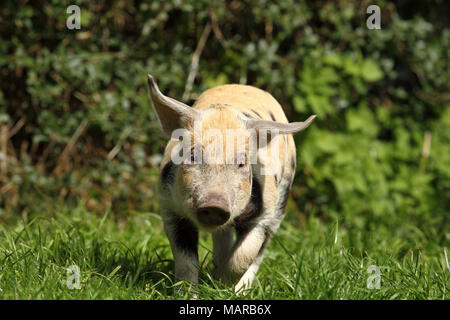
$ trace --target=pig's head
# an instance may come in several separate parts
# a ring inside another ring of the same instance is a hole
[[[177,200],[177,213],[186,216],[200,228],[205,230],[214,231],[228,225],[238,216],[244,212],[250,201],[254,179],[255,169],[258,165],[257,160],[257,152],[260,145],[256,139],[259,130],[275,130],[279,133],[294,133],[307,127],[313,119],[297,123],[283,123],[272,121],[249,119],[238,110],[220,105],[220,101],[212,107],[200,110],[192,108],[174,99],[164,96],[159,90],[152,76],[148,75],[148,80],[150,95],[163,131],[171,138],[167,151],[171,154],[172,171],[173,178],[170,187]]]

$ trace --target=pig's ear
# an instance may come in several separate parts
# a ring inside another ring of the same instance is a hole
[[[263,130],[277,130],[281,134],[290,134],[298,132],[303,130],[307,128],[312,122],[316,117],[316,115],[313,115],[303,122],[299,122],[285,123],[273,121],[262,120],[252,119],[247,120],[246,125],[248,129]]]
[[[169,137],[174,129],[185,128],[192,125],[198,116],[198,112],[194,109],[183,103],[162,94],[159,89],[153,77],[149,73],[148,78],[148,84],[150,92],[150,96],[163,130]]]

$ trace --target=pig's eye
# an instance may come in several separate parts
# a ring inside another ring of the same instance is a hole
[[[240,158],[238,162],[238,168],[242,168],[246,167],[247,163],[247,155],[245,154],[243,154]]]
[[[202,148],[199,146],[195,146],[191,148],[190,153],[190,164],[200,164],[202,160],[202,156],[203,152]],[[198,153],[197,158],[198,156],[197,163],[195,160],[195,156],[196,152]]]
[[[194,164],[195,158],[195,147],[192,147],[191,150],[191,164]]]

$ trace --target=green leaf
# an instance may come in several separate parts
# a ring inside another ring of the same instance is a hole
[[[301,97],[297,95],[293,97],[293,104],[295,111],[297,111],[299,113],[304,113],[308,111],[307,108],[307,106],[305,100]]]
[[[369,59],[365,59],[363,63],[361,73],[361,77],[368,82],[374,82],[381,79],[383,77],[383,73],[376,63],[373,60]]]

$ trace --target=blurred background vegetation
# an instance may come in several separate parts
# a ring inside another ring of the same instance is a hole
[[[445,0],[411,1],[207,1],[166,0],[162,1],[22,1],[2,1],[0,9],[0,221],[12,215],[51,211],[55,205],[83,205],[92,212],[111,210],[119,216],[138,211],[158,211],[156,186],[158,166],[165,143],[149,101],[145,74],[152,73],[164,93],[190,104],[207,88],[226,83],[250,84],[269,91],[282,105],[290,121],[301,121],[315,113],[319,117],[308,130],[296,136],[298,151],[298,169],[288,209],[300,224],[309,214],[366,230],[385,228],[413,238],[414,232],[402,227],[406,221],[427,232],[439,243],[445,242],[450,204],[450,56],[449,7]],[[368,30],[366,7],[375,3],[381,7],[381,30]],[[72,3],[81,7],[81,30],[68,30],[66,9]]]

